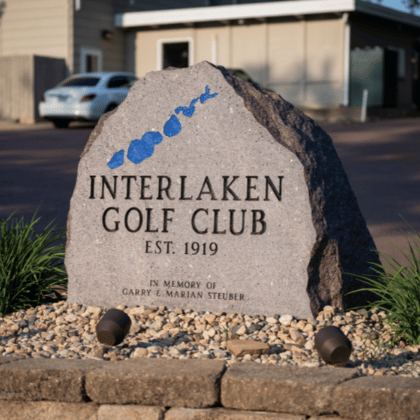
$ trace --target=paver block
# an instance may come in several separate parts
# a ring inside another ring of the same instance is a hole
[[[223,361],[207,360],[182,360],[150,359],[143,358],[105,364],[104,368],[94,370],[89,372],[86,377],[86,393],[92,401],[102,404],[136,404],[171,407],[176,406],[198,408],[211,407],[219,401],[220,387],[220,378],[225,368]]]
[[[227,410],[222,408],[206,409],[173,408],[165,414],[165,420],[305,420],[306,416],[297,416],[285,414],[250,411],[245,411]]]
[[[0,365],[6,364],[9,363],[20,360],[25,359],[25,357],[23,356],[19,356],[12,355],[8,356],[0,356]]]
[[[92,360],[58,359],[40,359],[29,358],[0,365],[0,400],[17,400],[38,401],[42,400],[78,403],[85,401],[85,396],[83,382],[85,372],[96,367],[104,366],[107,362]]]
[[[98,405],[91,403],[62,403],[43,401],[32,402],[12,401],[0,401],[0,420],[97,420]]]
[[[164,420],[165,407],[138,406],[140,405],[105,405],[100,405],[98,412],[98,420]]]
[[[365,376],[342,384],[335,389],[333,395],[333,408],[342,416],[352,419],[375,420],[416,420],[420,419],[420,378],[415,378],[392,376]]]
[[[223,376],[221,388],[221,402],[224,407],[241,410],[252,410],[307,415],[332,414],[332,394],[335,387],[341,383],[357,376],[359,372],[355,369],[337,368],[328,367],[322,368],[288,367],[256,364],[257,363],[241,363],[231,366]]]

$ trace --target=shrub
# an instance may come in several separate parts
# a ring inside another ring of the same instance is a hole
[[[64,244],[54,247],[46,248],[51,243],[63,237],[65,229],[50,229],[52,222],[39,234],[35,233],[34,226],[41,218],[35,219],[38,208],[28,226],[24,223],[23,218],[18,222],[9,222],[15,211],[4,221],[0,217],[0,315],[2,315],[46,303],[57,302],[66,298],[53,287],[59,286],[66,291],[68,280],[63,261],[64,253]],[[60,232],[53,236],[53,232]]]
[[[404,266],[397,261],[386,254],[376,251],[375,252],[382,254],[391,268],[389,269],[379,264],[371,263],[372,265],[382,268],[382,272],[373,268],[372,269],[377,275],[365,276],[356,275],[348,273],[357,277],[363,282],[369,286],[349,293],[354,293],[362,291],[368,291],[373,292],[380,297],[377,301],[370,303],[365,308],[369,310],[375,308],[385,311],[386,315],[384,322],[390,327],[394,334],[390,344],[393,345],[401,340],[409,344],[420,345],[420,278],[419,259],[415,254],[412,246],[407,236],[410,253],[408,257],[403,251],[393,244],[392,245],[399,250],[408,262],[408,266]],[[420,252],[420,247],[415,238],[411,238],[419,254]],[[420,235],[403,219],[410,227],[419,239]]]

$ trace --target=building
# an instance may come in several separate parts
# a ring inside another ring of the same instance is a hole
[[[418,79],[418,62],[420,47],[420,17],[360,0],[304,0],[284,1],[216,0],[151,1],[137,0],[5,0],[0,19],[0,116],[7,117],[3,103],[13,99],[5,96],[11,77],[17,78],[12,70],[6,71],[2,62],[17,56],[37,56],[61,59],[64,64],[62,78],[67,75],[87,71],[131,71],[140,77],[151,71],[161,70],[169,65],[188,66],[206,60],[225,67],[243,69],[257,82],[275,91],[294,104],[306,110],[352,109],[361,105],[363,90],[369,89],[368,103],[371,112],[389,109],[404,114],[420,107]],[[37,75],[32,75],[29,80],[38,80]],[[35,89],[33,85],[27,83],[27,89]]]

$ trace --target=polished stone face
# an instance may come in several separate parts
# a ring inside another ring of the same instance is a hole
[[[90,139],[79,164],[76,186],[71,200],[65,264],[69,277],[68,301],[107,307],[119,305],[149,305],[256,314],[292,314],[299,317],[311,317],[311,304],[308,292],[308,270],[317,238],[311,207],[311,198],[302,158],[288,145],[289,133],[275,135],[250,108],[235,88],[235,80],[208,63],[204,62],[190,68],[149,73],[134,85],[126,99],[113,114],[102,120]],[[257,91],[251,84],[236,81],[247,94]],[[274,124],[284,125],[280,117]],[[286,102],[276,96],[274,100]]]

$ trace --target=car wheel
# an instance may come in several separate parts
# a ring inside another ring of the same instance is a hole
[[[70,122],[70,120],[62,119],[56,119],[52,120],[53,124],[54,124],[55,128],[67,128],[69,126]]]
[[[109,112],[115,109],[115,107],[116,109],[118,105],[115,103],[110,103],[107,108],[106,107],[105,113]]]

